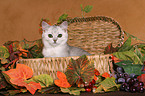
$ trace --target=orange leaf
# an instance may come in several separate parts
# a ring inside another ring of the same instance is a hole
[[[11,81],[10,82],[15,85],[20,86],[26,86],[27,84],[25,81],[24,83],[24,79],[20,78],[15,78],[17,79],[14,78],[9,80]]]
[[[68,81],[67,82],[66,75],[65,74],[59,71],[57,73],[58,80],[55,80],[54,82],[57,86],[61,87],[66,88],[72,87],[71,86]]]
[[[96,69],[94,69],[95,74],[96,76],[100,75],[100,72]]]
[[[25,79],[28,79],[31,78],[33,76],[33,72],[32,69],[26,65],[23,64],[17,64],[16,69],[18,71],[17,74],[20,74],[20,76]],[[20,72],[18,73],[18,72]]]
[[[30,93],[34,95],[34,93],[35,93],[37,89],[41,89],[41,87],[40,83],[32,82],[32,81],[25,86]]]
[[[94,74],[94,80],[97,81],[98,79]]]
[[[63,80],[65,79],[66,81],[66,76],[63,72],[57,71],[57,75],[58,79]]]
[[[111,55],[112,61],[113,59],[115,64],[116,63],[123,61],[121,60],[120,59],[115,57],[115,55],[114,57],[112,53]]]
[[[111,75],[106,72],[102,74],[102,77],[106,77],[104,78],[111,77],[109,76]]]
[[[7,74],[11,79],[20,79],[20,78],[24,80],[26,80],[32,77],[33,76],[33,72],[31,68],[23,64],[17,64],[16,69],[11,69],[7,71],[3,71],[3,73]]]

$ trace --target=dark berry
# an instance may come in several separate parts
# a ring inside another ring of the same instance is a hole
[[[144,86],[144,83],[142,82],[138,82],[139,87],[140,86]]]
[[[130,91],[134,93],[135,91],[136,93],[136,87],[135,86],[131,86],[130,89]]]
[[[130,78],[133,78],[137,75],[135,73],[131,73],[130,76]]]
[[[125,83],[125,79],[123,78],[119,78],[118,81],[118,83]]]
[[[128,83],[131,78],[125,78],[126,82]]]
[[[129,75],[126,73],[124,73],[123,76],[125,78],[129,78]]]
[[[91,82],[90,82],[88,86],[90,88],[92,88],[94,84]]]
[[[93,78],[92,83],[93,84],[97,83],[96,82]]]
[[[122,67],[117,67],[117,72],[120,73],[124,73],[124,71]]]
[[[135,82],[134,78],[131,78],[129,81],[129,86],[133,86]]]
[[[121,92],[122,91],[125,91],[126,86],[127,88],[127,83],[122,83],[120,87]]]
[[[125,91],[128,92],[130,91],[130,86],[128,84],[125,88]]]
[[[138,90],[137,91],[141,93],[145,92],[144,91],[144,88],[142,87],[137,88]]]

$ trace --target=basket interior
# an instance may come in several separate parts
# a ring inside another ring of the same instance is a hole
[[[78,18],[70,19],[66,20],[69,22],[68,31],[69,36],[68,40],[68,44],[72,46],[79,47],[83,49],[92,54],[103,54],[106,46],[111,43],[112,43],[114,47],[118,45],[120,46],[122,43],[124,38],[123,37],[123,30],[122,32],[121,28],[118,23],[111,18],[106,17],[102,16],[98,16],[96,17]]]

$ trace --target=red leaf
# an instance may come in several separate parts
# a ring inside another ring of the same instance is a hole
[[[66,80],[66,76],[63,72],[57,71],[57,75],[58,79],[64,80],[65,78]]]
[[[104,78],[111,77],[109,76],[111,75],[106,72],[102,74],[102,77],[106,77]]]
[[[100,75],[100,72],[96,69],[94,69],[95,74],[96,76]]]
[[[34,93],[35,93],[37,89],[41,89],[41,87],[40,83],[32,82],[29,83],[25,86],[30,93],[34,95]]]
[[[23,64],[17,64],[16,69],[11,69],[7,71],[3,71],[3,73],[7,74],[10,78],[10,82],[15,85],[23,87],[26,87],[28,91],[32,94],[34,94],[37,89],[41,89],[41,87],[40,83],[32,82],[28,83],[24,82],[26,80],[32,77],[33,76],[33,72],[31,68]]]
[[[59,71],[57,73],[58,80],[55,80],[54,82],[57,86],[61,87],[66,88],[72,87],[71,86],[68,81],[67,82],[66,75],[65,74]]]
[[[111,59],[115,61],[113,62],[116,63],[123,61],[121,60],[118,58],[117,58],[111,54]]]
[[[25,80],[31,78],[33,76],[33,72],[31,68],[23,64],[17,64],[16,69],[11,69],[7,71],[3,71],[4,73],[8,75],[11,79],[14,78],[14,79],[19,78],[23,78]]]

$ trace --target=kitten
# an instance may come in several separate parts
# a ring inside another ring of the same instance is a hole
[[[44,21],[42,21],[42,27],[43,31],[42,36],[42,41],[44,45],[42,52],[43,56],[46,57],[62,57],[75,56],[90,55],[92,55],[80,48],[75,47],[71,46],[70,47],[67,43],[68,37],[67,29],[68,25],[67,21],[64,21],[61,25],[57,26],[51,26]]]

